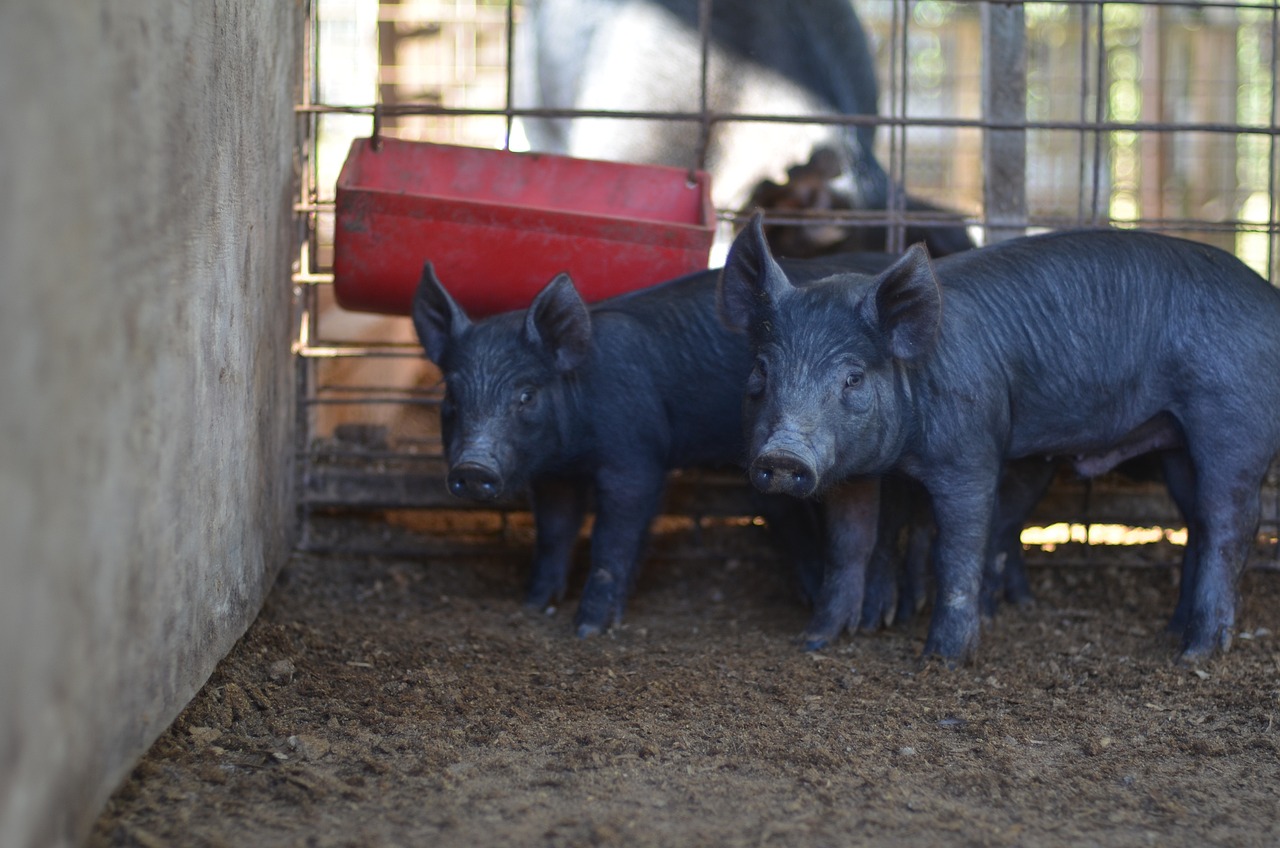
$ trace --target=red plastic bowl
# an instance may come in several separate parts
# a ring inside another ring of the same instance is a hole
[[[526,307],[537,292],[559,272],[568,272],[586,300],[594,301],[706,268],[715,227],[707,174],[697,171],[693,184],[683,169],[582,160],[560,156],[420,143],[383,138],[377,151],[368,138],[354,141],[336,186],[335,295],[346,309],[408,315],[424,261],[430,260],[449,293],[474,317]]]

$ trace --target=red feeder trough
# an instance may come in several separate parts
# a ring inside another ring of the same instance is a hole
[[[476,317],[526,307],[537,292],[559,272],[569,272],[586,301],[595,301],[706,268],[715,227],[707,174],[698,171],[691,185],[687,170],[576,159],[560,156],[419,143],[383,138],[376,150],[371,139],[355,139],[336,186],[335,298],[346,309],[408,315],[424,261],[432,262],[441,281],[468,313]]]

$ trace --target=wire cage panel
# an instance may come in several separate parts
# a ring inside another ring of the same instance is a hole
[[[875,126],[875,152],[895,186],[885,210],[806,212],[801,220],[838,223],[870,218],[885,223],[899,248],[908,222],[928,215],[904,208],[907,194],[959,214],[979,242],[1040,230],[1085,225],[1144,227],[1210,243],[1232,252],[1272,282],[1280,279],[1280,165],[1276,44],[1280,39],[1280,6],[1275,2],[1180,2],[1088,0],[996,3],[940,0],[851,0],[867,34],[880,88],[876,115],[813,114],[804,122]],[[513,107],[512,38],[529,20],[522,3],[434,0],[311,0],[306,91],[297,109],[307,140],[298,216],[305,237],[295,277],[303,512],[333,508],[462,507],[444,494],[438,425],[439,375],[422,357],[407,319],[347,312],[335,306],[332,290],[334,181],[351,138],[376,134],[390,138],[518,149],[525,144],[520,121],[539,112]],[[1174,526],[1179,519],[1161,490],[1066,481],[1040,509],[1041,518]],[[668,120],[695,126],[754,128],[797,120],[784,112],[636,114],[634,103],[621,102],[593,120]],[[679,476],[672,502],[710,515],[741,510],[731,498],[681,499]],[[1264,534],[1275,535],[1277,510],[1273,474],[1264,497]],[[740,208],[717,208],[724,228],[740,219]],[[688,168],[703,166],[696,143],[688,152]],[[690,474],[705,491],[719,478]]]

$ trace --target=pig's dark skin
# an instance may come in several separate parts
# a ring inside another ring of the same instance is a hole
[[[459,496],[482,500],[507,499],[531,493],[537,533],[535,559],[526,602],[540,607],[563,597],[572,551],[593,491],[596,517],[591,540],[591,567],[574,623],[579,636],[590,636],[619,621],[669,470],[693,466],[744,465],[741,389],[752,362],[743,336],[727,331],[716,317],[716,271],[704,272],[587,307],[566,275],[557,276],[535,299],[529,309],[472,322],[441,285],[428,262],[414,301],[413,320],[426,353],[443,371],[447,391],[441,410],[450,491]],[[787,266],[799,281],[811,280],[854,269],[885,268],[890,257],[853,255]],[[865,557],[874,537],[834,532],[829,555]],[[787,517],[765,504],[765,516],[786,524]],[[812,507],[777,499],[784,512]]]
[[[758,219],[733,244],[721,279],[722,312],[731,326],[746,327],[757,360],[748,383],[750,477],[763,490],[807,496],[857,476],[898,470],[920,481],[929,492],[938,529],[935,560],[937,592],[925,653],[953,663],[972,659],[978,646],[983,563],[990,551],[997,490],[1004,461],[1037,455],[1090,458],[1141,450],[1152,420],[1166,420],[1179,446],[1165,451],[1185,478],[1176,484],[1189,527],[1185,623],[1181,624],[1183,659],[1197,660],[1229,647],[1235,620],[1237,583],[1258,522],[1260,485],[1280,439],[1280,294],[1233,256],[1204,245],[1143,232],[1097,231],[1058,233],[1010,241],[932,262],[919,244],[879,277],[852,274],[799,290],[769,254]]]

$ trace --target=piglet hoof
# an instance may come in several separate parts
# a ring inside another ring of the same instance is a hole
[[[799,640],[805,651],[813,651],[820,650],[830,644],[835,642],[847,627],[853,627],[856,623],[856,619],[852,619],[847,612],[838,612],[828,609],[813,616]]]
[[[803,634],[798,641],[803,651],[808,652],[816,652],[825,649],[829,644],[830,640],[826,636],[817,635]]]
[[[622,611],[619,604],[615,601],[594,599],[584,596],[580,604],[575,620],[576,633],[579,638],[584,639],[598,635],[621,623]]]
[[[994,619],[999,610],[1000,604],[1000,596],[998,592],[988,590],[984,587],[981,598],[980,609],[982,622],[989,622]]]
[[[914,619],[925,607],[927,599],[923,592],[918,592],[908,589],[900,592],[894,619],[895,623],[904,624]]]
[[[868,586],[863,602],[859,623],[860,629],[867,632],[873,632],[892,626],[896,618],[898,609],[897,587],[872,584]]]
[[[1016,607],[1028,608],[1034,604],[1034,598],[1025,564],[1019,559],[1010,558],[1006,562],[1003,591],[1004,599],[1007,603]]]
[[[1003,592],[1003,599],[1006,604],[1019,609],[1028,609],[1034,606],[1034,596],[1024,575],[1020,575],[1020,579],[1010,579],[1007,574]]]
[[[1212,658],[1216,652],[1226,653],[1230,648],[1232,641],[1232,630],[1229,626],[1213,627],[1192,627],[1188,628],[1183,643],[1183,648],[1178,660],[1179,664],[1186,666],[1198,665]]]
[[[896,601],[890,599],[886,604],[870,606],[864,605],[859,625],[860,630],[867,632],[875,632],[892,626],[896,619],[897,609]]]
[[[1006,592],[1006,602],[1015,609],[1026,610],[1032,609],[1035,605],[1035,599],[1031,592],[1014,594]]]
[[[578,638],[583,639],[594,637],[621,623],[621,613],[617,610],[609,610],[600,615],[588,615],[580,608],[575,621],[576,634]]]
[[[926,652],[920,657],[919,666],[922,671],[934,668],[940,668],[949,671],[956,671],[962,664],[955,659],[946,657],[936,654],[931,654]]]
[[[918,610],[913,598],[905,597],[900,598],[894,614],[893,623],[904,624],[912,620]]]
[[[554,607],[562,598],[563,592],[554,587],[543,587],[533,586],[528,590],[523,601],[523,606],[529,610],[545,611]]]
[[[935,611],[933,620],[923,654],[925,658],[937,658],[945,662],[949,668],[954,668],[961,664],[971,664],[976,658],[979,634],[978,617],[975,611],[964,612],[956,608],[941,607]]]

